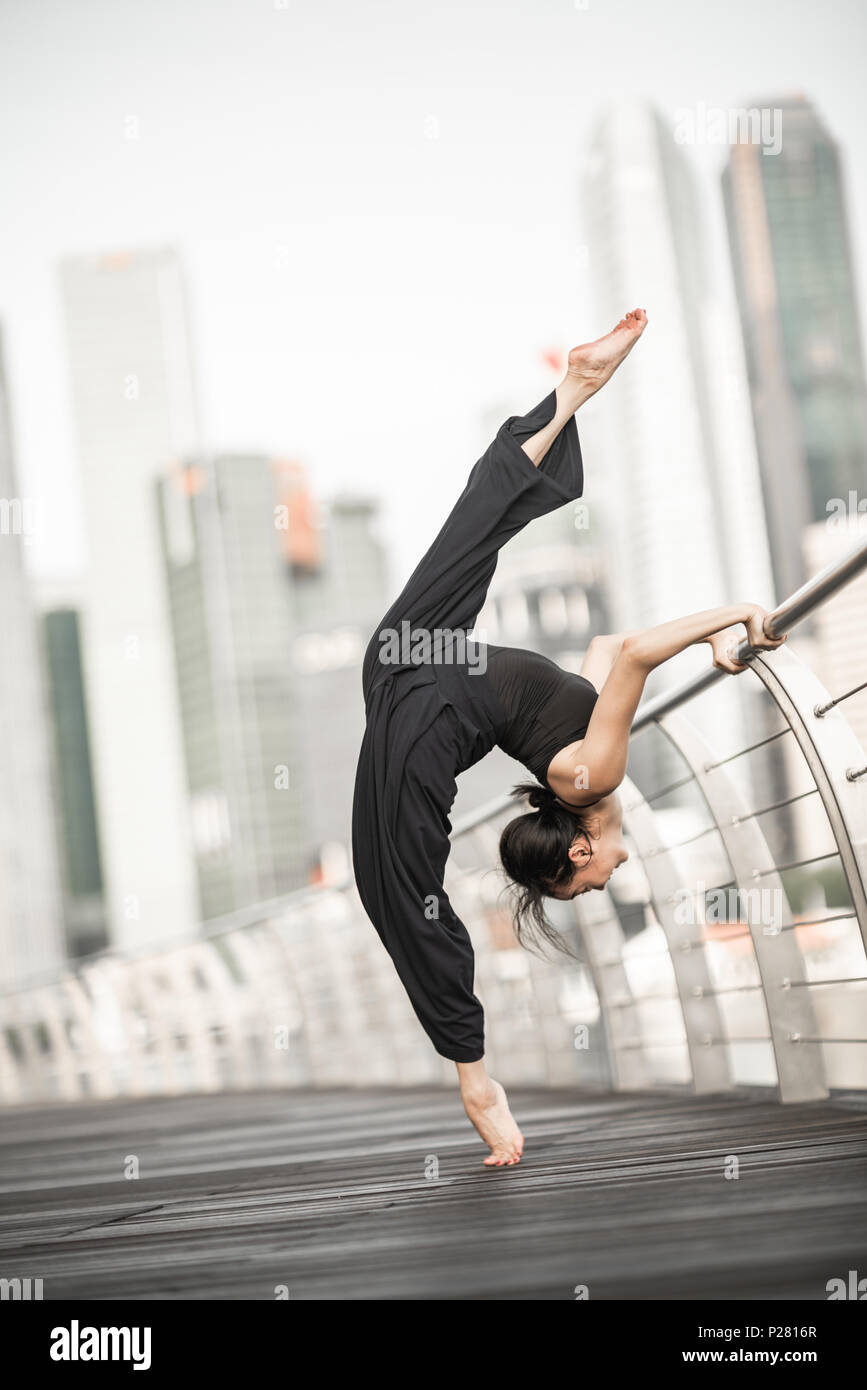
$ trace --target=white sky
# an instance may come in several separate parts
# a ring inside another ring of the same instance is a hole
[[[0,8],[0,158],[2,182],[0,317],[5,333],[22,493],[41,499],[43,527],[32,554],[41,571],[73,569],[84,556],[55,267],[60,255],[168,243],[179,246],[187,268],[200,394],[208,444],[216,448],[266,449],[303,458],[321,492],[353,487],[384,497],[397,581],[409,570],[447,512],[481,446],[480,416],[502,402],[502,415],[526,409],[557,381],[538,366],[540,348],[571,345],[610,327],[593,321],[590,273],[580,260],[580,170],[594,124],[610,103],[630,94],[652,98],[666,115],[701,102],[730,108],[803,90],[844,147],[856,267],[867,266],[867,81],[867,7],[859,0],[730,0],[710,6],[687,0],[593,0],[582,10],[570,0],[417,0],[288,0],[282,9],[269,0],[4,0]],[[707,182],[715,238],[722,223],[715,178],[725,151],[708,146],[690,151]],[[124,135],[129,116],[138,120],[138,139]]]

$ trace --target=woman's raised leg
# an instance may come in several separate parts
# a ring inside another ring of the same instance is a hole
[[[612,331],[598,340],[573,349],[569,355],[567,372],[556,391],[557,408],[554,417],[538,432],[520,446],[537,467],[567,422],[586,401],[604,385],[637,341],[647,323],[645,310],[638,309],[628,313]]]

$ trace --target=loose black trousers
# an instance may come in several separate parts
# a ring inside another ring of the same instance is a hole
[[[537,468],[520,446],[553,418],[557,406],[554,391],[527,415],[508,419],[471,471],[465,487],[436,538],[370,639],[363,668],[366,727],[356,772],[352,834],[354,874],[362,902],[393,961],[419,1019],[438,1053],[459,1063],[479,1060],[484,1054],[484,1012],[473,991],[474,959],[468,932],[451,907],[443,886],[457,776],[493,748],[504,712],[489,682],[471,663],[432,659],[416,665],[405,653],[397,661],[388,634],[401,633],[403,622],[432,635],[430,652],[436,654],[435,630],[471,631],[483,605],[501,547],[528,523],[581,496],[583,485],[582,457],[574,417],[570,418]]]

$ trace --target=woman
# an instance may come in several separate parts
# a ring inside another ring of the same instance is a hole
[[[362,674],[367,722],[357,770],[353,810],[353,866],[361,899],[437,1052],[456,1062],[465,1112],[491,1150],[484,1163],[497,1166],[519,1162],[524,1144],[501,1086],[485,1073],[483,1011],[473,992],[474,957],[467,931],[452,909],[443,886],[457,776],[497,745],[526,765],[538,782],[520,787],[536,810],[509,823],[501,839],[501,860],[519,895],[518,934],[530,928],[555,939],[544,918],[543,897],[569,898],[603,886],[626,857],[616,790],[625,773],[630,726],[650,671],[694,642],[709,641],[717,665],[730,672],[745,669],[734,660],[732,624],[744,623],[752,647],[770,648],[780,644],[763,633],[764,610],[752,603],[713,609],[641,632],[593,638],[580,675],[569,674],[536,653],[466,642],[483,605],[500,548],[528,522],[582,496],[583,466],[574,414],[607,381],[635,344],[647,324],[644,310],[634,310],[601,340],[571,350],[564,381],[527,416],[509,418],[472,471],[456,506],[368,645]]]

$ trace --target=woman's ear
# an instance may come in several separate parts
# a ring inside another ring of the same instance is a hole
[[[569,858],[579,868],[584,867],[591,857],[592,852],[584,840],[579,836],[571,843],[569,851]]]

